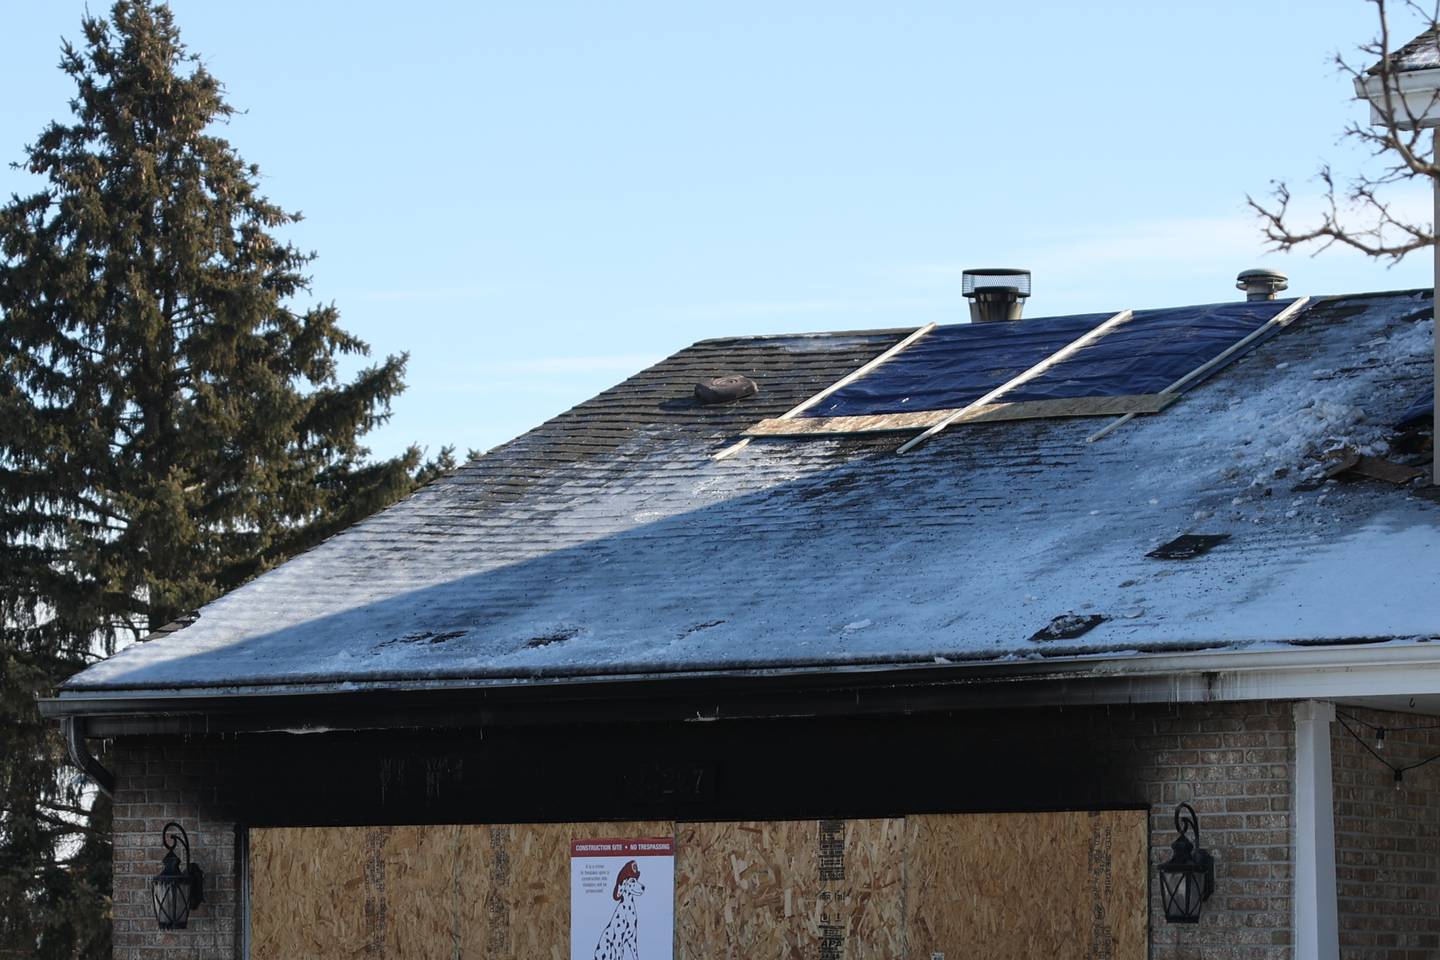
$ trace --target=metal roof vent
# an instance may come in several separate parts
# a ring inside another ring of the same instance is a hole
[[[1286,290],[1288,286],[1288,279],[1286,275],[1277,271],[1265,269],[1249,269],[1237,274],[1236,288],[1245,291],[1249,301],[1275,300],[1278,292]]]
[[[977,269],[962,271],[962,292],[970,301],[971,322],[1020,321],[1023,307],[1023,300],[1031,295],[1031,273],[1025,269],[1001,268]]]

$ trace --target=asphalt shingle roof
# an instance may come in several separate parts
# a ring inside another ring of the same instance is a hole
[[[874,662],[901,663],[1440,635],[1440,506],[1387,485],[1315,483],[1321,450],[1342,446],[1382,453],[1385,430],[1431,382],[1429,291],[1322,299],[1302,319],[1157,416],[1139,418],[1097,444],[1084,440],[1104,420],[1052,419],[955,427],[911,455],[895,456],[900,437],[757,440],[731,460],[712,459],[748,425],[789,409],[900,340],[909,330],[707,340],[681,351],[204,608],[193,625],[123,651],[71,679],[62,691],[385,684],[450,678],[491,680]],[[732,405],[702,408],[690,398],[695,381],[728,372],[753,377],[761,393]],[[1229,534],[1229,539],[1194,559],[1166,562],[1145,554],[1184,533]],[[1091,626],[1079,634],[1043,628],[1066,615]]]
[[[1440,67],[1440,30],[1427,30],[1390,54],[1388,58],[1392,70],[1396,72],[1406,72]],[[1378,66],[1369,72],[1375,73],[1379,70]]]

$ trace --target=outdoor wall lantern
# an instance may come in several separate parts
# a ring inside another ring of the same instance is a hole
[[[162,842],[167,851],[162,862],[162,871],[151,881],[155,913],[159,928],[165,930],[186,929],[189,912],[203,904],[203,873],[200,867],[191,861],[187,833],[178,823],[169,822],[162,831]],[[175,850],[177,842],[184,847],[185,865],[183,870]]]
[[[1190,804],[1181,802],[1176,809],[1175,822],[1178,838],[1172,843],[1173,857],[1158,867],[1162,905],[1167,923],[1198,923],[1203,903],[1214,891],[1214,869],[1212,856],[1200,846],[1200,835],[1196,813]]]

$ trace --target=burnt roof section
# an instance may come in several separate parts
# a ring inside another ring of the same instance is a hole
[[[1300,484],[1322,474],[1327,450],[1374,448],[1430,375],[1430,297],[1428,291],[1321,299],[1304,317],[1160,415],[1136,419],[1097,444],[1085,443],[1096,419],[1043,420],[958,427],[915,454],[894,456],[895,437],[757,440],[730,460],[713,458],[754,421],[783,413],[899,341],[908,329],[704,340],[471,463],[398,504],[203,608],[194,622],[91,667],[66,683],[62,696],[113,690],[352,688],[446,681],[513,683],[533,679],[985,660],[1125,651],[1151,652],[1440,634],[1437,505],[1382,484]],[[1158,563],[1144,554],[1195,527],[1236,536],[1224,548],[1182,563]],[[760,384],[759,394],[733,404],[702,406],[692,396],[694,382],[719,373],[741,373]],[[1036,624],[1065,611],[1103,611],[1107,618],[1081,635],[1032,644]]]
[[[1396,50],[1390,53],[1387,59],[1393,72],[1407,72],[1440,68],[1440,27],[1427,30]],[[1378,63],[1367,70],[1373,76],[1381,71]]]
[[[646,369],[464,466],[459,473],[467,486],[477,488],[478,504],[513,502],[530,489],[536,480],[551,477],[558,468],[590,463],[603,470],[625,465],[616,452],[644,437],[649,442],[688,441],[703,442],[735,436],[761,418],[780,416],[911,333],[908,328],[817,334],[740,337],[705,339]],[[730,404],[703,404],[692,393],[695,382],[719,375],[741,375],[756,381],[758,394]]]

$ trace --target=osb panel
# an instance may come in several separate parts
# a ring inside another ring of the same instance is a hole
[[[572,838],[673,836],[674,826],[669,821],[551,825],[256,829],[251,831],[251,960],[294,960],[298,958],[388,960],[494,960],[514,958],[565,960],[569,955],[569,845]]]
[[[950,816],[913,816],[907,819],[907,876],[906,929],[910,956],[1012,960],[1041,957],[1093,960],[1145,960],[1147,941],[1147,814],[1144,810]]]
[[[286,828],[250,830],[250,928],[252,960],[285,960],[302,957],[326,960],[364,956],[379,949],[368,937],[372,925],[366,914],[374,914],[381,905],[369,895],[366,879],[385,844],[385,829]]]
[[[367,875],[367,897],[376,896],[385,903],[384,921],[378,939],[383,939],[384,951],[381,955],[389,960],[453,960],[458,936],[460,889],[456,855],[462,828],[457,826],[406,826],[390,828],[380,855],[383,873],[378,875],[384,887],[376,891],[372,878]]]
[[[1142,811],[926,816],[884,820],[685,824],[678,828],[676,873],[677,958],[770,957],[815,960],[948,956],[1004,959],[1037,956],[1099,960],[1144,960],[1147,936],[1147,815]],[[566,960],[569,954],[569,843],[578,837],[675,835],[676,825],[666,822],[549,825],[259,829],[251,831],[251,955],[254,960],[393,958]]]
[[[456,866],[460,896],[459,956],[467,960],[568,960],[570,948],[570,841],[584,838],[673,836],[675,827],[671,821],[559,824],[462,827]]]
[[[1034,401],[1000,402],[977,407],[957,419],[954,423],[981,423],[1043,418],[1104,416],[1131,414],[1154,414],[1162,411],[1178,398],[1178,394],[1152,394],[1114,397],[1097,397]],[[776,418],[759,421],[744,432],[744,436],[818,435],[900,431],[930,428],[963,408],[853,416]]]
[[[678,826],[676,876],[677,960],[708,960],[712,958],[793,958],[797,960],[854,960],[903,957],[903,866],[904,820],[898,819],[854,821],[802,821],[684,824]]]

